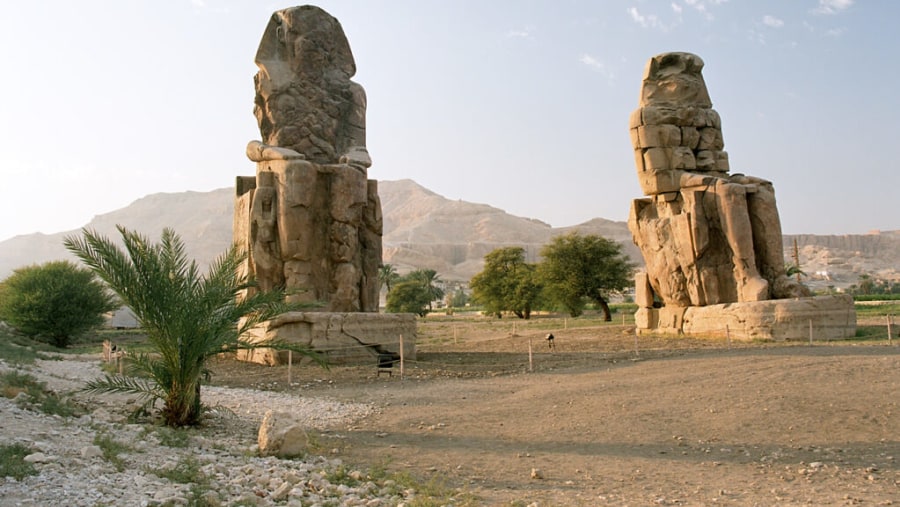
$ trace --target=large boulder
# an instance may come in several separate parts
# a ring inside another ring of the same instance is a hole
[[[309,446],[309,438],[305,428],[292,414],[285,412],[277,412],[269,409],[265,414],[258,431],[258,449],[260,454],[264,456],[274,456],[286,458],[302,456],[307,453]]]

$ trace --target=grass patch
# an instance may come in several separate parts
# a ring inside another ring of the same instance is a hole
[[[62,397],[55,393],[48,391],[45,384],[32,375],[15,370],[11,370],[0,375],[0,395],[10,399],[17,398],[20,394],[24,393],[26,397],[16,400],[20,407],[41,412],[50,415],[57,415],[63,417],[70,417],[82,415],[85,411],[73,403],[66,397]]]
[[[854,306],[857,314],[857,318],[872,317],[885,317],[889,315],[900,315],[900,302],[861,304],[857,302]]]
[[[887,341],[888,338],[886,326],[880,326],[858,325],[854,337],[849,340],[862,341]],[[891,331],[896,331],[896,327]],[[892,333],[896,335],[896,332]]]
[[[413,491],[414,497],[405,499],[403,503],[410,507],[434,507],[451,505],[464,507],[478,505],[474,495],[447,486],[446,479],[440,475],[433,475],[424,483],[406,471],[396,472],[389,471],[388,466],[391,461],[387,460],[370,467],[364,477],[359,480],[355,479],[355,474],[343,465],[337,467],[327,472],[325,476],[331,484],[343,485],[354,487],[365,481],[372,481],[390,495],[405,496],[406,492]]]
[[[161,478],[180,484],[204,484],[208,482],[206,475],[202,472],[200,463],[193,456],[186,456],[179,461],[173,468],[148,469],[147,471]]]
[[[24,458],[32,452],[30,448],[20,443],[13,443],[15,444],[0,445],[0,477],[11,477],[17,480],[21,480],[27,476],[36,475],[37,471],[31,463],[24,461]]]
[[[110,463],[120,472],[124,470],[125,466],[125,462],[120,456],[120,454],[134,451],[131,447],[121,442],[117,441],[105,433],[99,433],[94,438],[93,443],[100,448],[104,459]]]
[[[153,431],[155,434],[161,445],[172,448],[187,448],[191,442],[191,437],[187,429],[183,428],[175,428],[160,426]]]
[[[54,358],[46,353],[60,352],[58,349],[47,344],[35,341],[23,335],[14,332],[8,328],[0,328],[0,359],[11,365],[33,365],[37,359],[49,359]]]

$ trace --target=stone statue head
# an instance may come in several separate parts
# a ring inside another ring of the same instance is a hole
[[[711,108],[712,104],[701,72],[704,65],[703,60],[698,56],[690,53],[680,52],[671,52],[658,55],[650,59],[645,68],[640,100],[640,106],[677,107],[685,107],[689,106]]]
[[[271,78],[277,85],[293,78],[316,79],[320,77],[349,80],[356,72],[355,62],[348,41],[338,20],[317,6],[306,5],[280,10],[273,14],[266,28],[256,55],[255,60],[260,69],[269,73]]]

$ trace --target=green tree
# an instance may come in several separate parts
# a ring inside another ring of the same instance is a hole
[[[387,297],[386,304],[386,310],[390,313],[413,313],[422,317],[426,316],[429,310],[431,299],[431,294],[423,284],[418,280],[402,279],[395,284]]]
[[[392,264],[382,264],[379,268],[378,274],[381,285],[386,288],[388,294],[391,290],[393,285],[400,277],[395,268]]]
[[[429,296],[429,300],[427,306],[430,311],[432,308],[432,301],[438,300],[442,300],[444,296],[444,292],[437,284],[442,283],[435,270],[429,269],[420,269],[408,273],[404,279],[419,282],[425,289]]]
[[[543,259],[539,267],[539,275],[549,299],[563,306],[573,317],[582,314],[586,299],[595,302],[602,310],[606,321],[611,321],[611,313],[606,299],[609,292],[622,290],[633,283],[632,278],[633,266],[622,252],[622,246],[617,242],[595,235],[581,235],[573,233],[556,237],[540,251]]]
[[[87,229],[82,230],[82,237],[66,237],[65,245],[104,281],[132,310],[148,336],[153,352],[134,356],[129,364],[129,372],[134,376],[109,376],[89,382],[85,390],[92,392],[127,392],[142,395],[147,401],[143,408],[150,408],[156,400],[163,400],[162,414],[165,424],[176,427],[199,424],[202,413],[200,394],[201,382],[208,377],[207,360],[219,354],[262,347],[292,350],[321,361],[318,355],[308,348],[271,341],[252,343],[242,339],[249,329],[290,309],[281,290],[265,292],[250,289],[255,285],[238,269],[246,256],[234,245],[214,261],[205,275],[201,274],[195,262],[187,260],[181,239],[170,229],[165,229],[158,244],[151,243],[143,236],[118,226],[124,245],[124,251],[107,238]]]
[[[67,347],[74,338],[103,324],[104,320],[103,314],[116,309],[118,305],[113,297],[91,271],[80,267],[70,261],[55,261],[18,269],[0,285],[0,318],[25,334],[59,347]]]
[[[473,277],[470,283],[475,300],[483,306],[486,313],[500,315],[506,311],[512,312],[520,318],[528,319],[539,299],[542,287],[536,276],[536,265],[525,263],[525,250],[520,247],[507,247],[496,249],[485,256],[485,268]]]

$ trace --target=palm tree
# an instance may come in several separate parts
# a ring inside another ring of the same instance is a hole
[[[238,269],[246,256],[234,245],[213,262],[205,276],[200,274],[196,262],[188,262],[181,239],[170,229],[163,230],[160,244],[153,244],[139,234],[117,226],[125,247],[124,251],[107,238],[87,229],[82,230],[83,237],[66,237],[63,243],[108,285],[134,313],[147,335],[153,352],[137,355],[129,365],[130,376],[109,376],[91,381],[84,389],[89,392],[125,392],[138,394],[145,398],[144,410],[150,409],[158,399],[163,401],[162,415],[166,425],[176,427],[198,425],[202,414],[200,395],[201,382],[209,377],[206,361],[217,354],[262,347],[293,350],[325,363],[311,349],[278,342],[252,343],[241,339],[250,328],[293,308],[284,302],[284,293],[280,290],[266,292],[245,290],[253,285]]]
[[[436,285],[443,283],[437,275],[436,271],[432,269],[420,269],[409,273],[407,276],[408,279],[418,281],[426,290],[430,298],[430,300],[427,306],[429,310],[432,308],[431,301],[440,300],[444,297],[444,291]]]
[[[386,287],[388,293],[390,292],[393,285],[399,278],[399,275],[393,265],[388,263],[389,264],[382,264],[379,268],[379,280],[382,285]]]

